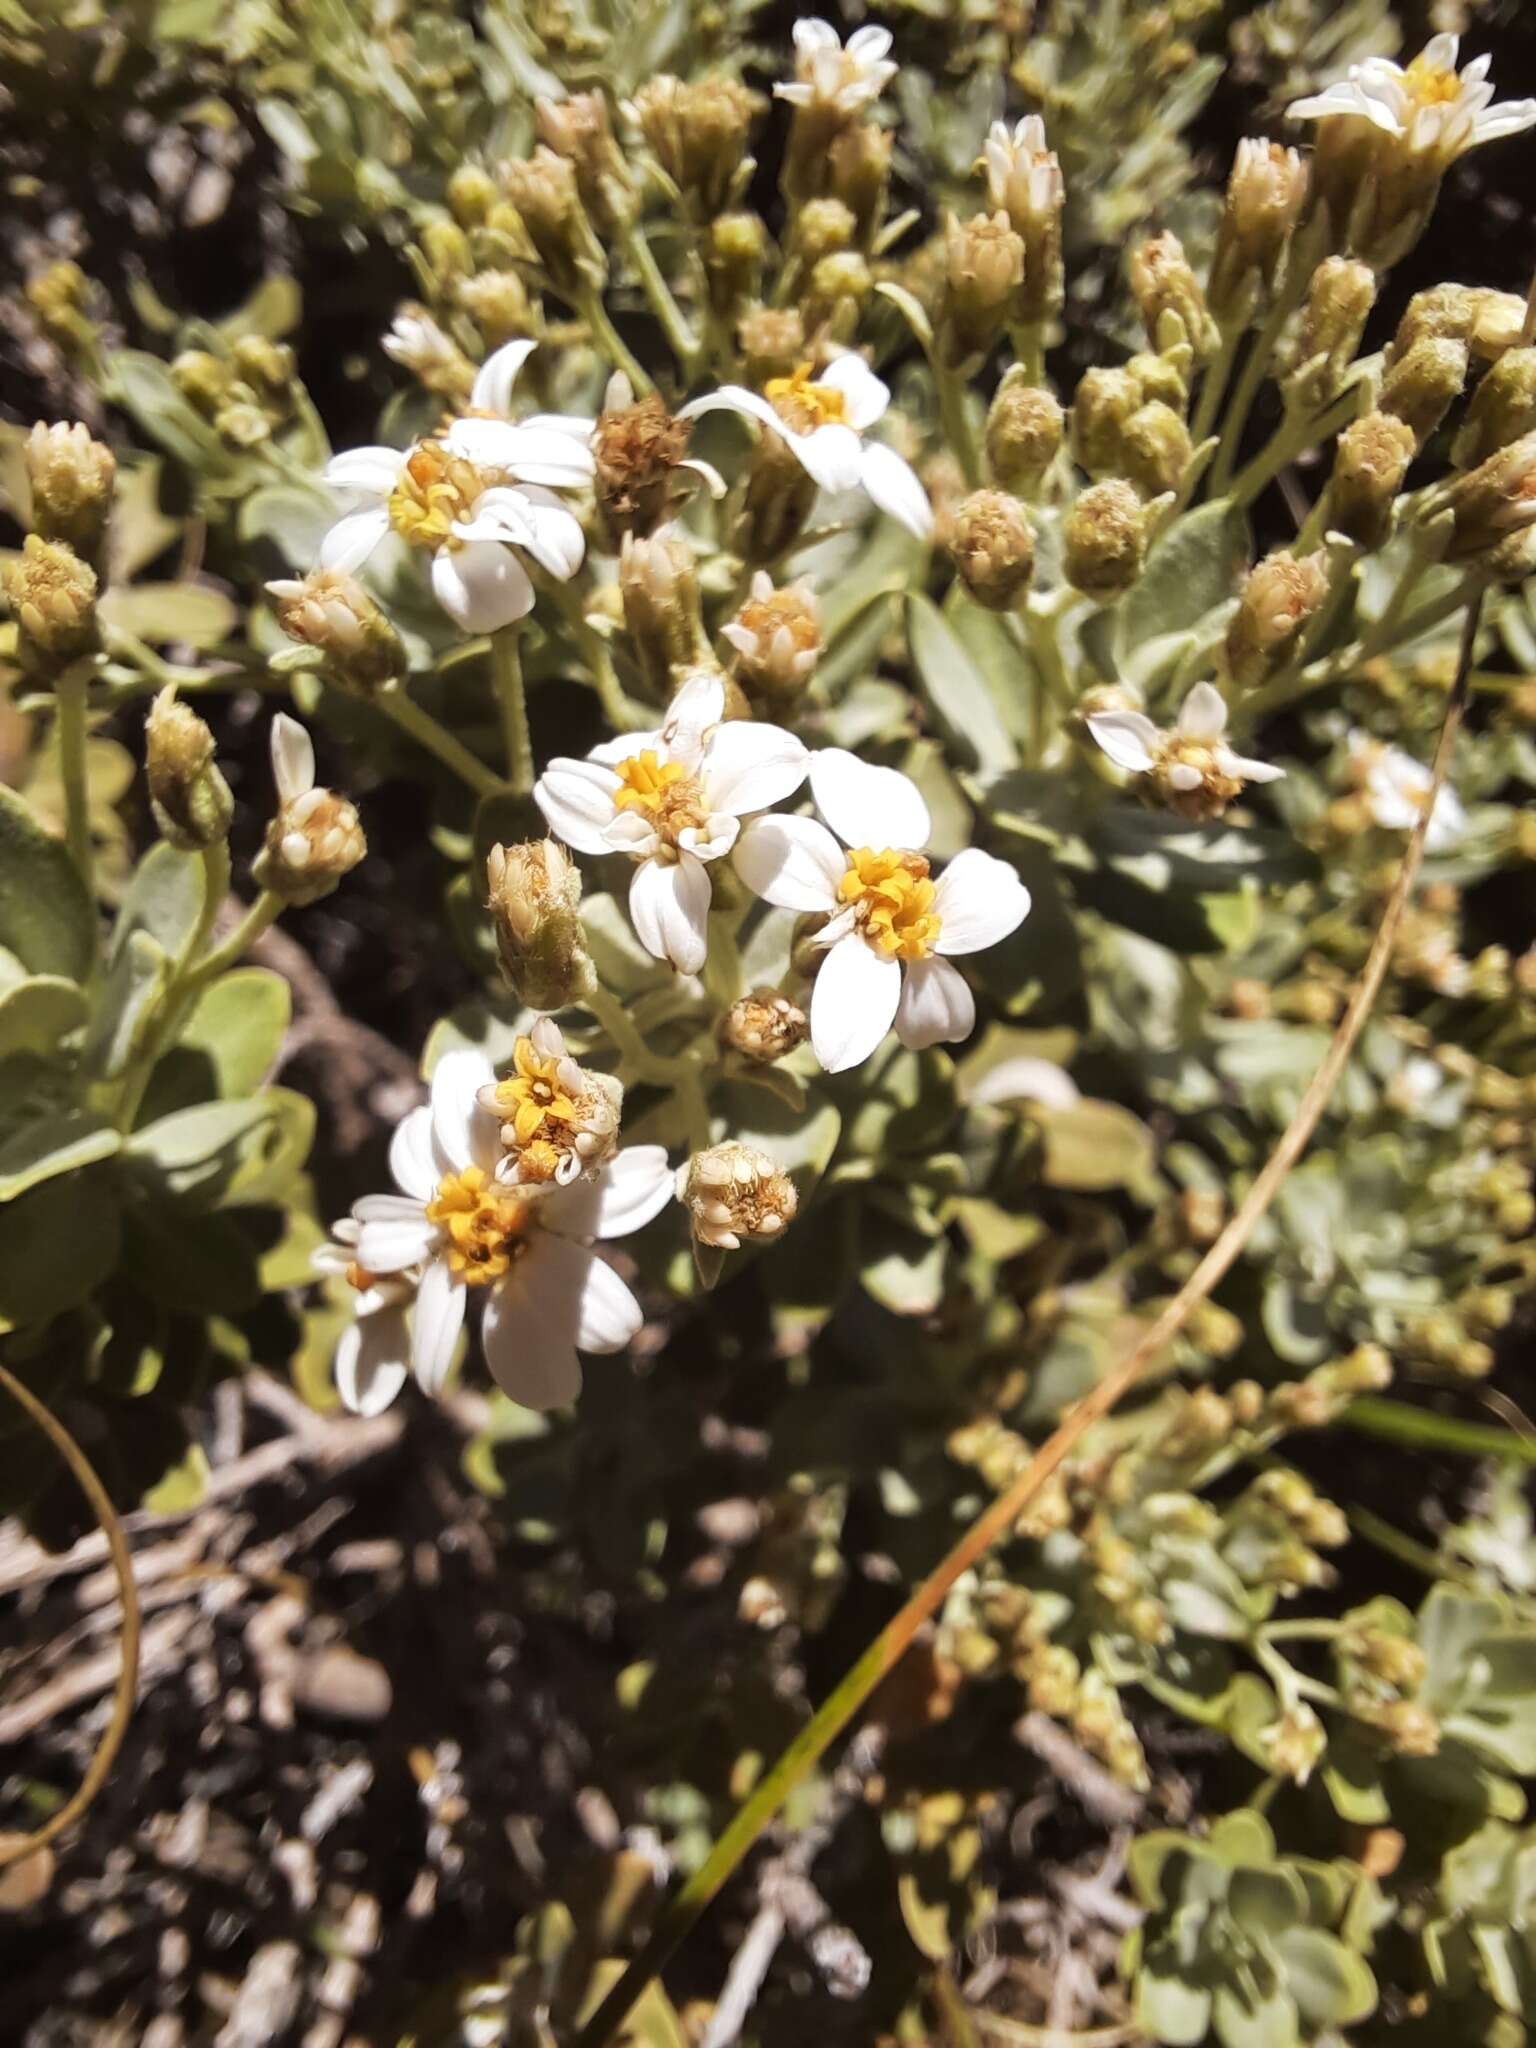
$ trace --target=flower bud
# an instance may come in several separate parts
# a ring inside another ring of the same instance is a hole
[[[693,1155],[688,1165],[683,1199],[691,1217],[694,1236],[702,1246],[721,1251],[737,1250],[744,1240],[771,1241],[780,1236],[796,1214],[798,1199],[794,1184],[769,1156],[755,1148],[730,1141]]]
[[[4,571],[5,592],[18,625],[18,650],[22,668],[29,675],[44,680],[95,648],[97,640],[96,608],[98,584],[94,570],[67,545],[29,532],[21,550]]]
[[[1466,343],[1447,339],[1425,339],[1416,343],[1386,375],[1379,400],[1381,410],[1404,420],[1412,429],[1421,451],[1465,385],[1470,355]]]
[[[853,245],[857,224],[853,211],[835,196],[810,199],[797,213],[794,223],[794,242],[796,250],[809,265],[825,256],[846,250]]]
[[[1258,1740],[1270,1770],[1276,1775],[1304,1785],[1327,1748],[1327,1731],[1315,1712],[1305,1701],[1298,1701],[1282,1711],[1278,1719],[1260,1730]]]
[[[1133,486],[1118,478],[1092,485],[1078,497],[1066,517],[1063,530],[1065,575],[1070,584],[1084,594],[1106,602],[1126,592],[1140,576],[1147,545],[1147,509]]]
[[[1459,468],[1470,468],[1536,428],[1536,347],[1510,348],[1488,369],[1473,397],[1453,445],[1453,459]]]
[[[498,196],[496,182],[481,165],[466,162],[455,169],[448,181],[446,192],[448,206],[458,224],[467,229],[483,225]]]
[[[206,350],[189,349],[180,352],[170,363],[170,376],[178,391],[204,419],[212,420],[227,401],[232,380],[229,368],[221,358]]]
[[[737,327],[737,337],[751,382],[759,389],[770,377],[790,374],[796,364],[806,357],[806,331],[800,311],[793,308],[756,307],[740,317]]]
[[[263,403],[276,407],[280,414],[287,410],[292,385],[296,376],[296,360],[293,349],[259,334],[247,334],[237,338],[231,346],[230,361],[239,377],[251,388]]]
[[[408,370],[431,393],[455,404],[466,400],[475,373],[470,362],[424,306],[410,302],[401,307],[382,343],[385,354]]]
[[[1465,342],[1480,360],[1494,362],[1508,349],[1522,341],[1526,302],[1513,294],[1458,284],[1444,284],[1418,292],[1411,298],[1385,356],[1388,371],[1421,339],[1447,339]]]
[[[611,231],[633,218],[636,204],[630,174],[612,133],[606,97],[599,91],[572,94],[563,100],[537,99],[534,109],[539,141],[573,165],[581,198],[593,221]]]
[[[265,587],[275,601],[279,625],[290,638],[321,651],[338,685],[366,695],[400,677],[407,671],[408,659],[398,632],[371,596],[354,577],[343,572],[316,569],[303,578],[270,581]]]
[[[1160,351],[1186,341],[1198,362],[1213,356],[1221,338],[1206,303],[1205,296],[1177,236],[1165,232],[1142,242],[1132,253],[1129,264],[1130,286],[1152,347]]]
[[[234,810],[231,792],[216,763],[214,736],[205,722],[176,697],[174,687],[167,687],[156,696],[145,721],[146,771],[154,817],[162,837],[182,851],[198,851],[226,840]]]
[[[513,270],[488,270],[460,280],[456,288],[457,302],[479,331],[489,353],[509,340],[527,337],[536,332],[537,320],[521,277]]]
[[[973,600],[990,610],[1009,611],[1028,587],[1033,573],[1035,546],[1033,527],[1022,503],[1002,491],[982,490],[971,493],[953,508],[946,521],[945,544],[962,586]]]
[[[116,465],[111,450],[93,438],[82,423],[35,424],[23,449],[31,490],[31,529],[46,540],[63,542],[86,562],[97,563],[110,510]]]
[[[1390,531],[1392,510],[1417,447],[1412,428],[1394,416],[1377,410],[1351,423],[1339,437],[1332,476],[1328,488],[1327,525],[1366,549],[1380,547]]]
[[[1245,137],[1237,146],[1212,266],[1210,295],[1215,316],[1222,321],[1238,316],[1256,277],[1271,287],[1307,194],[1308,173],[1299,152],[1262,139]]]
[[[1286,389],[1319,405],[1335,392],[1356,354],[1376,296],[1377,278],[1370,265],[1340,256],[1330,256],[1314,270],[1301,316]]]
[[[574,165],[541,144],[530,159],[504,162],[499,168],[501,182],[535,253],[553,286],[562,296],[580,298],[593,287],[601,284],[606,274],[606,261],[583,206]]]
[[[695,220],[706,221],[734,202],[751,171],[750,132],[764,105],[762,98],[733,77],[713,73],[690,83],[666,74],[649,80],[638,89],[628,107],[659,166],[677,189]]]
[[[1000,123],[989,136],[984,154],[990,204],[1003,210],[1024,243],[1024,275],[1015,308],[1019,320],[1037,327],[1058,314],[1063,301],[1062,228],[1065,192],[1058,156],[1046,146],[1046,130],[1040,117],[1031,115],[1018,124],[1011,135]]]
[[[1299,558],[1287,551],[1278,551],[1257,564],[1245,579],[1228,632],[1226,647],[1228,665],[1235,683],[1250,688],[1273,672],[1294,648],[1306,624],[1316,614],[1329,592],[1329,575],[1325,560],[1319,553]]]
[[[626,624],[634,643],[646,682],[658,700],[671,695],[674,670],[704,659],[707,649],[694,556],[690,544],[677,528],[665,525],[646,538],[626,532],[621,545],[618,576]]]
[[[597,502],[608,532],[613,536],[649,534],[665,518],[689,441],[689,424],[673,417],[661,399],[653,394],[636,401],[627,379],[619,375],[611,380],[592,437]]]
[[[303,906],[330,894],[367,852],[356,808],[350,801],[316,785],[313,745],[302,724],[281,712],[272,721],[271,752],[279,805],[252,871],[258,885],[290,905]]]
[[[1508,445],[1450,486],[1445,501],[1454,519],[1448,557],[1458,561],[1485,554],[1536,524],[1536,431]]]
[[[1418,1758],[1435,1756],[1440,1749],[1441,1733],[1437,1719],[1428,1709],[1412,1701],[1400,1701],[1389,1704],[1369,1717],[1383,1730],[1392,1748],[1398,1755]]]
[[[1136,376],[1125,368],[1100,368],[1084,371],[1074,395],[1071,419],[1072,453],[1078,464],[1096,479],[1120,474],[1124,430],[1127,422],[1143,403],[1142,387]]]
[[[853,215],[859,242],[868,246],[884,217],[895,137],[894,132],[868,122],[845,125],[834,134],[824,156],[827,195],[841,201]]]
[[[705,242],[704,257],[711,302],[719,319],[729,321],[739,307],[758,297],[768,253],[768,234],[758,215],[747,212],[735,212],[717,216],[709,225]]]
[[[82,352],[94,342],[96,329],[90,315],[93,291],[90,281],[75,262],[63,259],[29,280],[25,288],[25,297],[49,339],[67,355]]]
[[[804,305],[805,317],[815,326],[825,322],[837,322],[837,333],[845,340],[851,340],[856,328],[858,307],[868,298],[873,288],[873,275],[863,254],[849,250],[824,256],[814,265],[808,278]]]
[[[990,408],[986,426],[986,452],[991,471],[1001,486],[1021,493],[1035,491],[1054,460],[1063,440],[1065,415],[1055,395],[1032,384],[1023,368],[1017,365],[1004,376]]]
[[[991,216],[979,212],[964,224],[950,214],[944,228],[945,273],[940,302],[940,321],[946,357],[957,366],[984,356],[1000,334],[1011,301],[1024,279],[1024,242],[1009,223],[1007,213],[1000,211]]]
[[[1149,498],[1178,489],[1193,454],[1190,432],[1180,412],[1160,399],[1141,405],[1123,425],[1120,468]]]
[[[822,639],[819,609],[810,589],[794,584],[776,592],[770,576],[761,569],[754,574],[748,599],[721,631],[736,653],[735,673],[743,688],[775,713],[788,710],[804,694],[821,653]]]
[[[720,1020],[719,1036],[723,1045],[757,1064],[770,1064],[792,1053],[809,1036],[809,1022],[805,1012],[776,990],[759,989],[737,1000]]]

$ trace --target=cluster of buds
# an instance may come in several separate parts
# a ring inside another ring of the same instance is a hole
[[[1062,221],[1066,192],[1057,154],[1046,146],[1045,126],[1039,116],[1027,116],[1011,132],[999,121],[990,130],[983,157],[991,206],[1003,214],[1023,244],[1023,277],[1014,299],[1013,316],[1026,327],[1040,330],[1059,313],[1063,302]]]
[[[1348,1354],[1314,1369],[1299,1381],[1285,1382],[1269,1391],[1265,1406],[1265,1424],[1285,1430],[1322,1428],[1331,1425],[1358,1396],[1382,1391],[1392,1383],[1393,1371],[1389,1356],[1377,1345],[1364,1343]]]
[[[963,223],[951,214],[944,226],[944,270],[939,300],[938,343],[945,361],[958,368],[978,366],[996,342],[1015,303],[1024,279],[1025,244],[1001,209],[993,215],[979,213]]]
[[[5,593],[18,627],[18,654],[25,674],[45,682],[96,648],[98,582],[94,569],[63,541],[46,540],[36,532],[26,534],[23,547],[4,572]]]
[[[1003,378],[988,413],[985,436],[987,458],[992,473],[1002,487],[1026,497],[1035,495],[1055,460],[1064,440],[1066,420],[1062,407],[1053,394],[1034,384],[1021,366],[1013,366]]]
[[[750,212],[734,211],[718,215],[709,224],[704,243],[703,257],[711,307],[722,328],[738,327],[759,298],[768,254],[768,236],[760,217]],[[799,358],[792,348],[785,359],[791,363]],[[776,367],[767,374],[779,374]]]
[[[575,164],[541,144],[527,160],[509,160],[498,166],[501,186],[527,241],[553,289],[570,303],[579,304],[606,279],[606,259],[583,202]]]
[[[1307,167],[1297,151],[1266,140],[1246,137],[1237,144],[1210,274],[1209,297],[1213,315],[1221,327],[1244,320],[1263,291],[1272,290],[1308,193]]]
[[[315,569],[301,579],[277,579],[265,586],[275,603],[279,624],[286,635],[322,654],[328,673],[341,688],[366,696],[402,677],[408,666],[406,652],[397,630],[356,578],[337,570]]]
[[[292,419],[295,362],[292,350],[261,335],[239,336],[224,356],[200,349],[187,349],[173,359],[169,372],[179,391],[230,447],[241,450],[260,446]]]
[[[349,800],[316,785],[314,749],[306,730],[285,713],[278,713],[272,723],[271,752],[278,807],[252,871],[259,886],[290,906],[305,906],[331,893],[366,854],[366,843],[355,806]]]
[[[539,99],[535,111],[539,141],[572,166],[580,198],[594,224],[610,233],[621,230],[633,219],[638,204],[632,178],[612,131],[607,100],[601,92],[585,92],[557,100]]]
[[[734,1002],[721,1019],[719,1035],[723,1045],[755,1064],[768,1065],[786,1057],[807,1040],[810,1025],[805,1011],[775,989],[758,989]]]
[[[233,813],[232,794],[215,760],[215,741],[209,726],[167,687],[155,698],[145,723],[146,772],[154,818],[160,833],[173,847],[198,852],[226,839]]]
[[[1295,1699],[1285,1706],[1276,1719],[1259,1730],[1257,1740],[1269,1770],[1276,1776],[1304,1786],[1327,1749],[1327,1731],[1314,1709],[1303,1700]]]
[[[578,866],[557,841],[545,839],[491,848],[487,858],[488,902],[502,968],[517,999],[531,1010],[552,1011],[579,1000],[592,986],[593,971],[580,920],[582,884]]]
[[[819,607],[809,588],[795,583],[776,590],[766,570],[754,572],[747,601],[720,631],[735,653],[734,674],[751,700],[773,715],[782,714],[798,701],[811,681],[823,646]]]
[[[1356,357],[1378,289],[1377,275],[1368,264],[1340,256],[1329,256],[1312,273],[1282,387],[1289,405],[1315,409],[1325,405],[1337,392]]]
[[[775,85],[775,95],[794,107],[783,176],[784,190],[794,207],[828,194],[842,199],[858,214],[859,187],[878,187],[878,205],[883,206],[891,140],[867,119],[869,109],[896,73],[897,65],[889,56],[891,31],[871,25],[856,30],[843,45],[833,28],[822,20],[804,18],[795,23],[796,77],[791,83]]]
[[[83,423],[37,423],[23,447],[31,495],[30,529],[44,540],[63,543],[87,563],[100,567],[117,466],[111,450],[93,438]]]
[[[1134,486],[1122,479],[1113,478],[1090,486],[1075,499],[1063,526],[1064,574],[1074,589],[1104,604],[1129,591],[1141,574],[1149,539],[1149,509]]]
[[[689,1213],[696,1244],[720,1252],[738,1249],[744,1241],[771,1242],[781,1236],[796,1214],[798,1199],[793,1182],[771,1157],[754,1147],[729,1141],[693,1155],[683,1172],[681,1198]]]
[[[87,356],[96,345],[97,329],[92,315],[94,291],[90,281],[77,263],[64,258],[30,279],[24,289],[27,302],[47,337],[67,356]]]
[[[1252,687],[1267,678],[1293,654],[1306,626],[1316,614],[1330,591],[1327,562],[1322,555],[1297,556],[1280,550],[1257,564],[1245,578],[1228,632],[1226,652],[1230,673],[1239,687]]]
[[[1417,448],[1422,451],[1464,389],[1471,359],[1467,343],[1449,338],[1426,338],[1416,343],[1390,367],[1383,381],[1379,402],[1381,410],[1404,421],[1413,431]]]
[[[1509,544],[1521,542],[1536,520],[1536,432],[1529,433],[1499,451],[1448,488],[1444,501],[1452,519],[1448,557],[1454,560],[1482,559],[1494,573],[1521,573],[1522,550]]]
[[[1166,358],[1142,354],[1122,368],[1097,368],[1084,373],[1075,392],[1072,415],[1072,450],[1075,458],[1092,477],[1129,479],[1148,498],[1178,489],[1194,452],[1183,414],[1184,384]]]
[[[1452,459],[1459,468],[1470,469],[1497,454],[1500,450],[1536,430],[1536,346],[1511,347],[1487,371],[1474,394],[1452,447]]]
[[[764,109],[763,98],[729,75],[712,74],[691,82],[665,74],[642,83],[626,107],[658,166],[680,198],[690,218],[699,223],[711,221],[735,204],[750,180],[754,166],[750,148],[752,128]]]
[[[1034,568],[1035,538],[1029,514],[1021,502],[1002,490],[976,490],[955,505],[944,520],[943,539],[961,584],[971,599],[991,610],[1006,611],[1014,607],[1028,589]]]
[[[1164,353],[1187,347],[1196,363],[1208,360],[1220,346],[1220,334],[1200,284],[1177,236],[1167,232],[1149,238],[1134,249],[1129,260],[1129,283],[1153,350]]]

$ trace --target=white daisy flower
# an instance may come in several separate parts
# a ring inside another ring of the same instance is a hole
[[[1347,75],[1318,94],[1290,104],[1286,113],[1295,120],[1361,117],[1406,146],[1413,155],[1430,158],[1443,167],[1476,146],[1522,132],[1536,123],[1536,100],[1525,99],[1492,106],[1494,87],[1487,77],[1491,59],[1484,54],[1458,73],[1459,38],[1451,33],[1435,35],[1416,59],[1405,68],[1383,57],[1373,57],[1350,67]]]
[[[799,787],[806,774],[809,754],[797,737],[774,725],[750,720],[724,722],[724,688],[720,677],[701,671],[678,691],[660,732],[628,734],[596,746],[585,759],[555,757],[537,782],[534,795],[552,831],[578,853],[626,853],[636,864],[628,902],[636,931],[647,950],[685,974],[699,972],[706,956],[706,922],[713,892],[707,865],[729,852],[737,840],[741,819],[781,801]]]
[[[592,476],[592,458],[583,436],[592,424],[541,415],[515,424],[504,418],[455,419],[441,437],[420,441],[407,451],[373,445],[334,457],[323,474],[327,484],[373,502],[346,514],[329,530],[320,547],[321,568],[355,574],[392,530],[410,546],[430,551],[432,588],[445,611],[468,633],[491,632],[526,615],[534,603],[533,584],[514,549],[524,550],[550,574],[566,581],[581,567],[585,545],[581,525],[554,490],[579,487]],[[516,342],[497,352],[478,374],[472,399],[503,397],[532,344]]]
[[[473,1294],[482,1300],[481,1343],[491,1375],[511,1398],[529,1408],[561,1407],[576,1398],[582,1379],[576,1352],[612,1353],[624,1348],[642,1327],[642,1312],[629,1288],[592,1248],[593,1240],[623,1236],[643,1226],[671,1200],[674,1184],[662,1146],[637,1146],[615,1154],[593,1178],[541,1189],[508,1186],[494,1177],[501,1157],[497,1118],[480,1107],[479,1092],[495,1083],[491,1064],[481,1053],[467,1050],[446,1053],[433,1074],[430,1104],[411,1111],[396,1129],[389,1158],[399,1193],[366,1197],[355,1206],[357,1266],[375,1283],[415,1278],[409,1362],[425,1391],[440,1392]]]
[[[824,1070],[840,1072],[867,1059],[893,1025],[902,1043],[913,1050],[965,1038],[974,1026],[976,1008],[968,984],[948,959],[993,946],[1016,929],[1030,910],[1030,895],[1011,866],[977,848],[965,849],[934,882],[923,850],[931,831],[928,809],[917,787],[899,771],[867,764],[845,749],[824,749],[812,756],[809,772],[813,797],[827,824],[800,817],[762,817],[744,829],[733,857],[738,872],[755,893],[782,909],[829,916],[813,943],[827,952],[813,986],[810,1010],[812,1044]]]
[[[311,1266],[321,1274],[344,1278],[354,1290],[352,1304],[354,1320],[342,1334],[335,1353],[334,1374],[338,1393],[348,1411],[365,1416],[377,1415],[391,1405],[403,1387],[409,1371],[410,1339],[407,1311],[415,1296],[419,1275],[410,1271],[381,1276],[370,1273],[358,1263],[357,1248],[360,1226],[350,1215],[333,1225],[332,1240],[312,1253]]]
[[[1174,811],[1197,820],[1220,816],[1247,783],[1267,783],[1284,777],[1284,769],[1237,753],[1225,740],[1229,707],[1211,683],[1201,681],[1188,692],[1172,730],[1160,729],[1144,712],[1114,711],[1090,714],[1086,721],[1090,735],[1111,761],[1128,773],[1150,776],[1159,795]]]
[[[1433,783],[1432,770],[1401,750],[1356,732],[1349,739],[1351,772],[1364,788],[1375,823],[1386,830],[1411,832],[1424,811]],[[1432,854],[1449,851],[1464,838],[1468,823],[1465,807],[1455,790],[1446,783],[1436,797],[1425,841],[1425,851]]]
[[[887,55],[893,42],[890,30],[870,25],[857,29],[844,45],[834,28],[821,18],[798,19],[792,32],[796,55],[796,82],[775,84],[774,95],[798,107],[814,107],[846,118],[877,98],[899,68]]]
[[[687,420],[711,411],[726,409],[753,420],[779,437],[821,489],[833,493],[862,490],[872,502],[921,540],[930,537],[934,518],[926,493],[910,465],[890,447],[863,438],[887,410],[890,392],[857,353],[837,356],[818,378],[805,363],[790,376],[770,380],[763,394],[732,384],[683,405],[677,417]]]

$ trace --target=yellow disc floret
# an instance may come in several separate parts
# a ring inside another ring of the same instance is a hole
[[[472,1167],[443,1179],[433,1200],[426,1207],[427,1218],[443,1232],[446,1242],[444,1254],[451,1271],[470,1286],[484,1286],[496,1282],[506,1274],[522,1246],[521,1241],[532,1211],[529,1199],[497,1185],[482,1168]]]
[[[844,423],[846,419],[846,395],[835,386],[814,381],[810,363],[801,363],[790,376],[770,379],[765,386],[765,396],[786,423],[797,432],[810,432],[821,426]]]
[[[1423,54],[1408,66],[1402,77],[1402,87],[1416,108],[1421,108],[1453,104],[1460,95],[1462,82],[1454,67],[1429,63]]]
[[[933,910],[936,890],[923,855],[886,848],[878,851],[866,847],[849,850],[849,865],[838,888],[842,904],[855,908],[864,937],[883,957],[912,961],[927,958],[940,934],[940,919]]]
[[[636,810],[645,816],[663,839],[675,844],[682,830],[703,828],[708,818],[708,807],[697,777],[679,762],[662,760],[654,749],[648,749],[613,765],[620,785],[613,798],[617,811]]]
[[[455,523],[470,518],[474,504],[485,486],[485,480],[472,464],[451,455],[441,443],[429,441],[417,445],[403,465],[387,506],[391,526],[411,546],[434,550],[458,544],[452,530]]]

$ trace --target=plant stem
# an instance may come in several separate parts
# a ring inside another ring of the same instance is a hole
[[[79,662],[62,671],[55,682],[56,740],[64,802],[66,848],[88,894],[94,895],[93,862],[89,815],[89,793],[86,761],[88,669]]]
[[[259,895],[227,937],[198,961],[187,978],[185,986],[193,994],[199,993],[206,984],[236,964],[250,948],[277,920],[285,906],[283,898],[266,889]]]
[[[1293,240],[1284,282],[1268,317],[1253,340],[1223,425],[1221,439],[1211,472],[1210,497],[1217,500],[1225,493],[1235,468],[1247,422],[1288,319],[1304,297],[1313,267],[1303,251],[1304,231]]]
[[[1127,1355],[1072,1408],[1020,1475],[988,1506],[863,1653],[823,1705],[789,1745],[661,1916],[648,1942],[597,2007],[577,2036],[575,2048],[606,2048],[632,2007],[779,1811],[785,1799],[859,1712],[880,1680],[896,1665],[921,1627],[939,1610],[957,1580],[1017,1527],[1020,1514],[1089,1430],[1119,1403],[1236,1262],[1284,1181],[1307,1148],[1376,1001],[1421,865],[1430,815],[1445,778],[1464,705],[1481,605],[1480,593],[1469,604],[1455,682],[1448,698],[1430,785],[1354,995],[1286,1130],[1219,1237]]]
[[[594,984],[590,992],[581,998],[582,1005],[591,1011],[607,1033],[620,1060],[631,1067],[636,1079],[661,1084],[671,1084],[677,1079],[681,1063],[652,1051],[640,1034],[626,1008],[600,984]]]
[[[506,784],[515,795],[529,795],[534,785],[534,765],[518,636],[519,626],[515,623],[496,630],[491,637],[494,688],[501,713],[507,765]]]
[[[381,690],[374,700],[377,707],[396,727],[415,741],[483,798],[497,794],[504,788],[503,781],[434,717],[407,695],[402,687]]]
[[[1210,435],[1229,382],[1237,350],[1246,327],[1245,322],[1236,322],[1223,336],[1220,349],[1207,368],[1201,386],[1200,395],[1190,425],[1191,444],[1198,448]]]
[[[700,345],[658,265],[643,228],[636,222],[622,237],[621,245],[634,268],[646,298],[686,378],[691,378],[698,366]]]
[[[934,354],[931,360],[942,425],[951,450],[960,462],[967,485],[974,489],[982,483],[982,460],[967,401],[968,393],[966,384]]]
[[[1496,1457],[1536,1467],[1536,1441],[1508,1430],[1440,1415],[1403,1403],[1376,1397],[1361,1397],[1339,1417],[1345,1426],[1396,1444],[1477,1458]]]
[[[614,326],[599,291],[589,287],[578,303],[577,309],[614,367],[624,372],[628,377],[637,397],[651,396],[655,388],[653,381],[626,345]]]
[[[1265,447],[1256,454],[1231,483],[1229,494],[1236,505],[1245,506],[1253,501],[1287,462],[1348,424],[1358,410],[1357,393],[1350,391],[1323,413],[1285,419]]]

